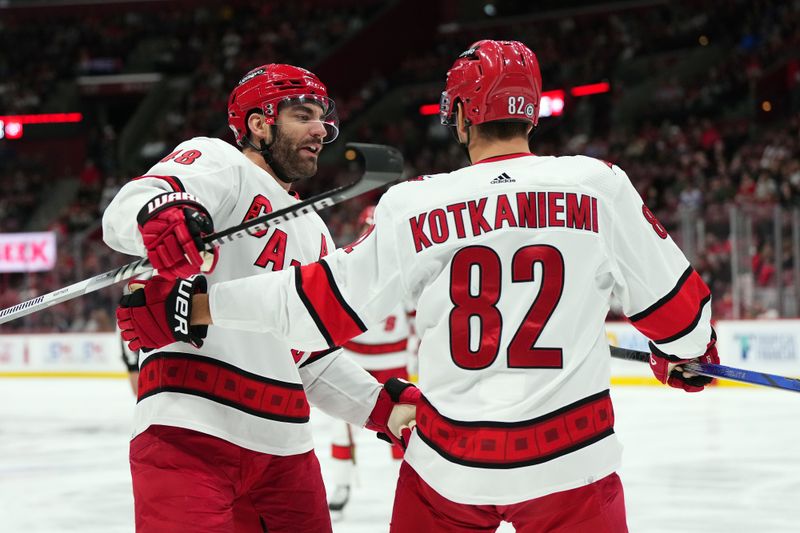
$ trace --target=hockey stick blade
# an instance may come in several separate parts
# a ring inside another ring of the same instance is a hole
[[[396,148],[384,145],[361,143],[347,143],[345,154],[351,160],[359,157],[364,163],[364,172],[359,179],[351,183],[312,197],[293,205],[253,219],[203,238],[206,248],[210,249],[287,222],[293,219],[311,212],[316,212],[400,180],[403,172],[403,157]],[[152,267],[145,257],[118,268],[7,308],[0,310],[0,325],[86,294],[151,271]]]
[[[708,377],[730,380],[755,385],[763,386],[796,392],[800,392],[800,379],[793,378],[721,365],[705,363],[687,363],[682,365],[685,371]],[[611,346],[611,356],[616,358],[649,363],[650,353]]]

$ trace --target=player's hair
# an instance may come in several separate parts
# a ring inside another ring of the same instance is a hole
[[[474,127],[479,136],[487,140],[496,141],[504,141],[513,139],[518,137],[527,138],[528,134],[529,122],[515,121],[491,121],[475,125]]]

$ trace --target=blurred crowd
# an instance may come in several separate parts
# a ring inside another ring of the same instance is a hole
[[[772,238],[775,205],[787,212],[800,208],[800,128],[799,97],[800,2],[700,2],[711,9],[698,10],[695,2],[678,2],[609,13],[588,13],[550,20],[546,15],[493,26],[464,23],[444,27],[438,45],[424,54],[415,54],[352,94],[336,95],[346,138],[397,145],[406,157],[408,176],[448,171],[469,163],[438,118],[408,113],[402,116],[364,120],[349,131],[346,126],[389,91],[405,88],[408,101],[431,101],[441,89],[443,74],[456,55],[477,38],[514,38],[526,42],[539,56],[546,89],[610,80],[613,93],[570,102],[577,118],[543,119],[530,144],[537,155],[588,155],[618,164],[626,171],[645,200],[680,245],[691,248],[689,257],[712,289],[716,318],[732,317],[732,261],[730,210],[737,207],[754,219],[754,231],[742,270],[750,277],[757,298],[743,310],[744,317],[775,316],[774,304],[758,298],[758,290],[793,285],[794,258],[789,237],[783,240],[784,249],[775,251]],[[138,172],[143,171],[180,141],[200,134],[230,138],[224,123],[227,94],[239,76],[253,66],[276,60],[313,67],[331,49],[364,26],[379,7],[377,1],[322,8],[310,1],[285,3],[240,1],[224,7],[209,2],[187,15],[181,8],[131,13],[110,19],[101,16],[30,24],[10,17],[0,22],[0,44],[15,45],[16,53],[0,56],[0,108],[12,112],[40,112],[65,81],[80,75],[154,71],[190,79],[190,89],[152,127],[138,155]],[[55,271],[38,274],[0,274],[0,309],[131,261],[102,244],[99,221],[108,202],[130,177],[114,158],[118,133],[106,124],[93,128],[85,167],[67,173],[78,183],[76,198],[50,219],[49,227],[59,235],[59,262]],[[0,226],[3,232],[27,231],[43,199],[45,172],[36,160],[0,156]],[[103,331],[113,329],[113,310],[121,289],[114,286],[1,327],[3,331]],[[777,66],[786,68],[791,114],[764,121],[742,107],[752,104],[754,87]],[[630,89],[641,83],[641,65],[658,73],[660,81],[643,113],[613,126],[610,116]],[[323,215],[340,247],[357,238],[354,222],[362,206],[377,199],[374,195],[330,209]],[[726,52],[702,73],[677,80],[668,71],[688,50],[720,44]],[[305,195],[330,188],[356,169],[327,169],[299,190]],[[692,229],[692,242],[685,242],[687,222]]]

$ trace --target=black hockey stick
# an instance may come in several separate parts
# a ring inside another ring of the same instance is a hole
[[[736,381],[756,385],[764,386],[797,392],[800,392],[800,380],[783,376],[714,364],[704,363],[688,363],[681,365],[685,371],[704,376]],[[649,363],[650,353],[611,346],[611,356],[616,358]]]
[[[397,149],[389,146],[363,143],[348,143],[344,154],[350,161],[360,156],[364,164],[364,174],[354,182],[315,196],[291,206],[242,223],[203,238],[204,243],[209,250],[214,246],[220,246],[281,224],[308,213],[316,212],[400,180],[403,172],[403,157]],[[0,310],[0,324],[5,323],[88,293],[93,292],[153,270],[149,261],[145,258],[130,263],[121,267],[7,308]]]

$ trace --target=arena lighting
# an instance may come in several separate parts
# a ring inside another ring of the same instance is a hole
[[[81,122],[83,118],[81,113],[73,112],[71,113],[57,113],[35,114],[13,115],[0,115],[0,139],[5,139],[14,140],[22,138],[23,134],[23,125],[28,124],[49,124],[72,123]]]
[[[15,121],[7,121],[0,119],[0,139],[3,138],[7,139],[12,140],[20,139],[23,134],[23,126],[21,122]]]
[[[610,85],[607,81],[598,83],[576,86],[570,89],[571,96],[578,97],[606,93],[610,91]]]
[[[556,116],[563,115],[565,90],[558,90],[546,91],[542,93],[542,100],[540,106],[540,117]],[[571,96],[576,97],[580,97],[598,94],[606,93],[610,91],[610,84],[607,82],[598,82],[600,83],[589,84],[572,87],[570,91]],[[419,113],[423,116],[438,115],[440,108],[440,104],[424,104],[419,107]]]
[[[544,91],[541,97],[539,111],[539,118],[562,115],[565,107],[565,92],[561,90]]]
[[[37,114],[15,115],[0,115],[0,121],[4,121],[5,123],[14,122],[21,124],[45,124],[68,123],[74,123],[81,122],[83,117],[81,113],[74,112],[72,113],[59,113]]]
[[[426,116],[439,114],[440,108],[440,104],[426,104],[420,106],[419,111],[420,115]]]

